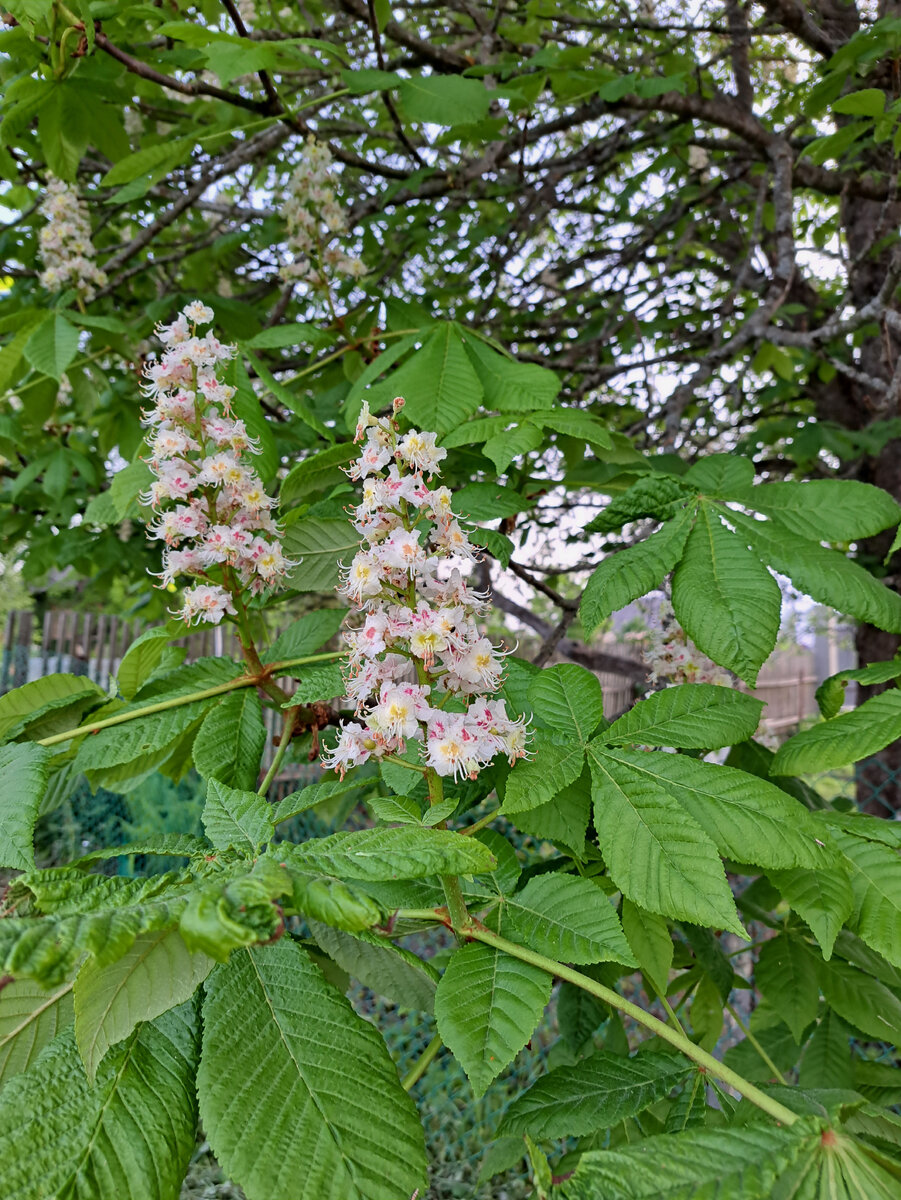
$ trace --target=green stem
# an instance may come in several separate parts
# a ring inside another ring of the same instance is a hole
[[[442,875],[440,877],[452,926],[458,936],[471,920],[457,875]],[[444,800],[443,780],[433,768],[427,768],[426,775],[428,786],[430,807],[439,804]],[[446,822],[442,821],[439,826],[446,829]]]
[[[688,1037],[626,999],[613,990],[567,966],[507,940],[475,922],[471,922],[464,931],[470,939],[483,942],[576,986],[621,1011],[690,1058],[706,1073],[728,1085],[777,1121],[789,1127],[799,1119],[797,1115],[695,1044]]]
[[[259,796],[266,796],[273,780],[276,776],[281,766],[290,743],[297,716],[297,708],[292,708],[285,711],[280,740],[272,763],[258,789]]]
[[[79,726],[37,741],[38,745],[49,746],[139,718],[245,687],[258,686],[260,678],[246,674],[213,687],[119,713],[111,717]],[[331,652],[269,664],[265,669],[271,672],[297,666],[342,657],[340,652]]]
[[[741,1017],[731,1003],[726,1002],[725,1007],[734,1021],[779,1083],[788,1086],[788,1081],[781,1072],[765,1049]]]
[[[665,1011],[670,1022],[683,1036],[687,1036],[683,1027],[677,1015],[668,1000],[666,996],[658,993],[658,997]]]
[[[493,822],[499,813],[500,809],[494,809],[477,821],[470,825],[458,831],[461,835],[470,836],[479,832]]]
[[[426,775],[429,769],[420,764],[412,763],[396,755],[390,754],[386,754],[382,756],[384,761],[389,761],[399,766],[404,767],[420,774]]]
[[[409,1071],[404,1077],[401,1083],[402,1088],[409,1092],[424,1074],[441,1050],[443,1043],[440,1035],[436,1034]]]
[[[256,679],[245,675],[211,688],[151,704],[56,734],[38,741],[38,745],[51,746],[68,740],[72,738],[95,732],[142,717],[154,714],[241,688],[256,685]]]

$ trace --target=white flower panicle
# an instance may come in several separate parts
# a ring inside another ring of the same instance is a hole
[[[696,647],[690,640],[676,618],[671,603],[663,599],[658,608],[655,622],[642,646],[642,655],[650,670],[650,683],[658,683],[662,678],[677,683],[703,683],[732,686],[733,680],[729,672],[719,667]]]
[[[329,275],[359,278],[367,272],[360,258],[349,256],[332,242],[347,231],[346,218],[336,198],[331,168],[332,158],[328,148],[309,136],[303,160],[290,177],[285,209],[288,232],[287,244],[294,255],[294,261],[284,266],[281,273],[286,280],[298,279],[317,289],[326,289]]]
[[[45,197],[38,210],[49,222],[39,232],[40,250],[44,268],[40,275],[40,282],[48,291],[59,292],[70,287],[75,289],[83,302],[90,302],[96,294],[97,289],[106,285],[107,277],[94,261],[95,253],[86,206],[79,198],[75,189],[60,179],[49,176]]]
[[[162,357],[146,366],[144,391],[154,404],[144,415],[151,455],[148,460],[156,479],[141,500],[155,509],[158,517],[148,533],[165,542],[161,586],[171,585],[179,575],[193,577],[198,582],[185,589],[182,609],[176,614],[188,622],[220,622],[225,614],[236,615],[235,596],[243,589],[255,595],[278,583],[296,562],[285,559],[279,542],[280,531],[270,513],[276,502],[266,494],[259,476],[246,459],[247,453],[260,453],[242,420],[234,418],[229,405],[235,390],[217,379],[217,366],[234,356],[234,346],[223,345],[211,332],[199,336],[196,327],[213,321],[213,311],[197,300],[186,306],[170,325],[158,327],[158,337],[165,347]]]
[[[353,524],[362,537],[361,548],[344,572],[339,590],[362,615],[362,623],[343,634],[350,649],[346,688],[362,721],[343,724],[336,747],[322,760],[340,773],[373,757],[405,753],[407,741],[419,741],[421,761],[442,776],[473,778],[501,752],[512,762],[525,755],[529,736],[526,719],[508,717],[504,700],[489,698],[500,687],[503,655],[479,630],[476,617],[487,608],[487,597],[471,589],[461,569],[477,555],[452,509],[449,489],[431,485],[446,451],[436,445],[436,434],[412,430],[400,437],[393,421],[375,419],[364,404],[355,440],[365,444],[347,474],[362,485],[363,501],[353,511]],[[397,399],[394,411],[398,412],[404,401]]]

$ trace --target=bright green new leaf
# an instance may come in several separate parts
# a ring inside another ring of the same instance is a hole
[[[498,351],[477,336],[473,336],[467,331],[465,349],[474,367],[484,393],[484,408],[504,413],[546,412],[552,410],[561,386],[559,378],[553,371],[533,363],[520,362]]]
[[[79,330],[67,321],[62,314],[57,313],[47,317],[31,336],[24,348],[25,357],[36,370],[54,379],[58,382],[78,352]]]
[[[198,1081],[201,1121],[218,1160],[251,1200],[397,1200],[424,1189],[426,1168],[423,1133],[412,1102],[400,1087],[396,1070],[377,1031],[323,977],[301,948],[286,938],[272,946],[235,952],[228,964],[217,968],[207,981],[204,1009],[204,1047]],[[270,1085],[258,1086],[261,1064]]]
[[[604,892],[587,878],[557,873],[549,873],[532,878],[523,889],[505,899],[498,930],[509,938],[548,957],[569,963],[583,964],[611,960],[632,966],[636,964],[614,909]]]
[[[292,866],[353,879],[379,881],[395,879],[416,879],[435,874],[469,874],[490,871],[495,864],[495,858],[487,847],[475,839],[449,831],[408,826],[401,828],[384,828],[336,833],[324,838],[308,840],[301,845],[285,847],[281,854]]]
[[[88,1083],[71,1029],[59,1035],[25,1074],[17,1076],[0,1092],[0,1172],[5,1200],[46,1200],[49,1196],[78,1200],[177,1200],[195,1140],[197,1115],[193,1084],[199,1053],[199,1024],[195,1006],[189,1002],[138,1028],[103,1061],[93,1087]],[[23,1130],[27,1131],[27,1153],[23,1153]]]
[[[19,980],[7,984],[0,992],[0,1088],[13,1076],[29,1069],[42,1049],[63,1029],[71,1023],[73,1015],[72,982],[66,982],[49,992],[31,980]]]
[[[209,779],[206,802],[202,815],[202,820],[206,834],[215,848],[224,849],[233,846],[247,853],[255,853],[261,845],[272,838],[274,830],[272,810],[267,801],[255,792],[233,788],[215,779]]]
[[[532,809],[549,801],[565,787],[575,782],[581,773],[584,762],[584,748],[582,744],[557,733],[538,731],[531,745],[531,757],[516,763],[506,782],[502,810],[506,813],[516,813]]]
[[[853,480],[812,480],[808,481],[776,481],[757,486],[739,499],[748,506],[772,518],[796,535],[812,541],[848,542],[873,535],[901,521],[901,508],[883,488]],[[779,536],[775,527],[772,534]]]
[[[691,526],[693,513],[686,508],[645,540],[616,553],[608,555],[588,580],[580,602],[580,617],[587,633],[591,633],[605,619],[655,588],[676,565],[680,558]]]
[[[868,699],[857,708],[795,734],[779,748],[772,766],[772,774],[797,775],[824,771],[869,757],[901,737],[901,689],[892,689]]]
[[[510,1063],[529,1040],[550,998],[552,979],[547,973],[491,947],[474,942],[457,949],[438,984],[435,1009],[439,1035],[466,1071],[476,1097],[483,1095],[494,1078]]]
[[[755,521],[730,511],[729,518],[746,536],[762,559],[775,570],[789,577],[802,592],[842,613],[870,623],[890,632],[901,632],[901,595],[888,588],[859,564],[844,554],[798,536],[773,522]]]
[[[127,1038],[139,1022],[152,1020],[190,998],[215,965],[213,959],[202,953],[191,954],[176,930],[158,930],[137,936],[129,951],[113,964],[103,967],[98,966],[96,960],[89,959],[80,970],[74,985],[74,1004],[76,1039],[89,1081],[93,1083],[97,1071],[109,1047]]]
[[[50,754],[47,749],[31,743],[17,743],[0,747],[0,867],[27,870],[34,865],[33,830],[48,780]]]
[[[729,453],[707,455],[695,462],[681,478],[683,483],[709,496],[724,498],[739,497],[753,482],[755,473],[753,463],[747,458]]]
[[[136,640],[131,643],[121,660],[116,677],[120,692],[125,700],[131,701],[159,664],[170,641],[185,634],[184,627],[174,621],[166,625],[145,630]]]
[[[756,555],[749,551],[741,538],[727,529],[716,513],[705,502],[699,509],[696,523],[688,537],[683,556],[673,575],[672,598],[676,616],[688,635],[703,652],[753,686],[760,667],[774,649],[780,623],[781,593],[778,584]]]
[[[637,783],[644,782],[679,804],[690,818],[708,834],[721,854],[738,862],[751,861],[764,868],[815,867],[833,864],[835,855],[823,842],[820,830],[811,817],[797,802],[772,784],[729,767],[672,754],[611,749],[604,752],[607,766],[615,764]],[[603,735],[592,744],[600,747]]]
[[[273,821],[276,825],[307,810],[324,801],[337,798],[344,794],[364,786],[364,781],[352,777],[346,779],[326,778],[315,784],[311,784],[299,791],[291,793],[283,798],[273,809]]]
[[[560,1200],[653,1200],[689,1200],[693,1197],[728,1200],[768,1200],[785,1166],[794,1159],[810,1126],[789,1126],[750,1125],[724,1129],[693,1129],[677,1134],[662,1134],[641,1139],[637,1144],[610,1150],[592,1150],[582,1155],[573,1176],[560,1187]]]
[[[502,1135],[527,1133],[538,1139],[552,1139],[586,1135],[614,1125],[635,1115],[666,1096],[694,1071],[692,1064],[685,1059],[663,1054],[647,1053],[626,1058],[617,1054],[599,1052],[571,1066],[561,1067],[545,1075],[514,1100],[504,1117],[499,1130]]]
[[[742,741],[753,735],[759,722],[763,705],[761,701],[735,689],[712,685],[687,683],[662,690],[639,702],[602,734],[603,740],[610,745],[643,744],[685,748],[716,749]]]
[[[865,684],[878,684],[893,681],[901,677],[901,658],[885,662],[873,663],[865,667],[845,670],[829,677],[816,689],[816,700],[823,717],[828,720],[837,716],[845,703],[845,682],[854,681]]]
[[[329,592],[338,584],[341,561],[350,561],[359,546],[359,536],[347,520],[337,518],[305,517],[289,525],[284,534],[283,543],[286,557],[303,561],[288,574],[290,586],[302,592]]]
[[[570,663],[548,667],[535,676],[529,687],[529,700],[540,723],[584,743],[595,731],[603,716],[603,702],[601,686],[597,676],[583,667]]]
[[[886,95],[882,88],[867,88],[858,91],[854,91],[834,101],[832,105],[833,111],[837,113],[872,117],[881,116],[885,107]]]
[[[627,898],[649,911],[703,925],[727,928],[745,937],[716,847],[706,832],[657,781],[638,771],[617,752],[615,758],[593,743],[589,748],[589,762],[592,774],[595,821],[599,843],[612,879]]]
[[[475,123],[487,115],[490,105],[490,95],[482,82],[463,78],[454,74],[442,74],[424,75],[418,74],[412,78],[403,80],[397,87],[398,98],[407,116],[414,121],[449,126]]]
[[[245,688],[226,694],[206,715],[199,729],[193,748],[194,765],[199,773],[209,780],[216,780],[230,787],[247,790],[255,787],[260,769],[260,761],[267,737],[260,700],[255,689]]]
[[[294,622],[278,636],[263,656],[263,661],[268,663],[289,660],[311,655],[320,650],[340,629],[349,611],[343,608],[325,608],[306,614]]]
[[[483,393],[482,385],[463,344],[468,338],[454,322],[443,322],[430,330],[420,348],[384,381],[371,387],[365,397],[375,412],[397,395],[406,397],[404,417],[413,425],[442,434],[458,426],[479,407]]]
[[[614,532],[629,522],[647,517],[666,522],[686,508],[693,512],[696,504],[695,494],[679,480],[668,475],[650,474],[640,478],[621,495],[617,497],[597,516],[586,525],[584,530],[585,534]]]

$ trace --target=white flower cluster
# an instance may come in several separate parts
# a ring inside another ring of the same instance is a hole
[[[719,667],[696,647],[679,624],[669,601],[664,599],[658,607],[655,620],[642,646],[642,655],[650,670],[650,681],[657,684],[662,678],[677,683],[703,683],[731,686],[733,681],[729,672]]]
[[[328,148],[309,136],[303,160],[290,177],[285,209],[288,232],[287,244],[295,257],[293,262],[284,266],[281,273],[286,280],[300,279],[314,288],[325,288],[330,274],[359,278],[367,272],[362,260],[348,255],[332,242],[347,230],[346,218],[336,199],[331,169],[332,157]]]
[[[254,595],[277,583],[295,563],[284,558],[279,541],[279,530],[270,513],[276,502],[267,495],[257,472],[242,459],[247,452],[260,452],[242,420],[233,418],[229,405],[235,389],[217,380],[216,367],[233,356],[235,347],[224,345],[211,333],[198,336],[197,327],[213,320],[213,310],[195,300],[169,325],[158,327],[158,336],[166,349],[161,358],[145,367],[145,393],[153,399],[153,407],[144,416],[151,453],[148,461],[157,479],[140,499],[160,513],[149,533],[165,542],[164,569],[159,577],[163,586],[171,585],[178,576],[191,576],[201,581],[185,590],[182,609],[176,614],[186,621],[219,622],[226,613],[235,615],[235,596],[243,589]]]
[[[424,475],[434,475],[447,450],[436,446],[435,433],[411,431],[400,437],[394,421],[372,418],[365,403],[355,437],[366,444],[347,474],[362,483],[363,501],[354,511],[354,526],[364,539],[338,590],[363,614],[363,624],[344,633],[350,650],[346,689],[363,721],[343,724],[337,746],[322,761],[340,773],[371,758],[404,753],[408,740],[420,741],[422,762],[442,776],[473,778],[501,752],[512,762],[526,754],[527,721],[507,716],[504,699],[489,699],[501,683],[502,655],[480,632],[475,619],[487,606],[487,598],[471,589],[460,568],[477,555],[451,507],[452,495],[446,487],[432,488]]]
[[[40,283],[51,292],[58,292],[70,287],[75,288],[83,302],[90,302],[96,294],[96,290],[107,283],[107,276],[94,261],[95,251],[91,238],[91,230],[86,207],[79,199],[76,190],[60,179],[50,176],[46,195],[38,210],[49,222],[39,232],[39,242],[44,268],[40,275]]]

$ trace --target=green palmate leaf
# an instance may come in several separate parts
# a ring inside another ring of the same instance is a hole
[[[491,1082],[528,1042],[549,1001],[552,979],[546,972],[480,943],[470,943],[455,952],[438,986],[435,1007],[439,1035],[465,1070],[476,1096],[483,1095]]]
[[[499,475],[506,472],[513,460],[541,447],[545,441],[543,431],[535,424],[527,422],[510,429],[500,432],[486,441],[482,451],[494,464]]]
[[[591,633],[605,619],[658,586],[680,559],[692,522],[692,511],[685,509],[667,522],[655,533],[643,541],[614,554],[608,555],[591,576],[583,592],[579,609],[581,621],[587,633]]]
[[[827,1007],[805,1049],[800,1068],[799,1083],[804,1088],[853,1088],[854,1082],[849,1041],[849,1031],[832,1010]]]
[[[466,874],[490,871],[497,861],[488,848],[475,839],[445,830],[407,827],[338,833],[283,850],[283,855],[292,866],[353,879],[377,881],[420,878],[435,874]]]
[[[189,999],[214,966],[214,960],[203,954],[190,954],[179,932],[172,930],[158,930],[137,937],[127,953],[110,966],[100,967],[93,958],[84,964],[75,980],[74,999],[76,1039],[89,1081],[93,1083],[97,1070],[109,1047],[127,1038],[141,1021],[150,1021]]]
[[[760,667],[774,649],[780,623],[781,593],[775,579],[738,536],[728,530],[715,512],[706,503],[701,505],[696,523],[687,539],[683,556],[673,576],[672,598],[676,617],[695,644],[721,666],[728,667],[753,687]]]
[[[505,413],[519,413],[551,410],[562,383],[555,373],[536,364],[519,362],[505,354],[499,353],[477,336],[467,336],[465,347],[484,391],[483,407]],[[501,431],[497,427],[492,433]]]
[[[312,921],[311,928],[313,935],[322,950],[353,978],[404,1009],[410,1008],[433,1013],[435,993],[439,976],[434,967],[411,952],[395,945],[389,940],[367,932],[352,934]]]
[[[66,982],[50,992],[28,979],[8,983],[0,992],[0,1088],[13,1076],[29,1069],[42,1049],[64,1028],[71,1023],[73,1017],[72,982]]]
[[[661,521],[667,521],[688,506],[694,507],[694,493],[678,480],[670,476],[652,474],[641,478],[624,493],[613,501],[585,527],[584,532],[588,534],[597,532],[606,533],[616,531],[629,522],[650,516]]]
[[[578,779],[584,764],[584,745],[559,734],[538,731],[531,745],[531,757],[517,763],[507,779],[502,808],[505,813],[516,813],[532,809],[551,800],[558,792]]]
[[[700,924],[724,927],[744,935],[714,842],[696,821],[660,785],[623,759],[611,757],[593,744],[589,748],[595,820],[599,844],[613,880],[627,898],[650,911]]]
[[[558,405],[549,412],[535,415],[532,420],[546,429],[550,429],[558,433],[584,441],[603,450],[612,447],[612,439],[608,429],[595,417],[582,409],[563,408]]]
[[[545,1139],[585,1135],[614,1125],[635,1115],[666,1096],[695,1070],[688,1061],[663,1054],[649,1053],[627,1058],[616,1054],[600,1052],[571,1066],[551,1071],[516,1099],[506,1113],[499,1130],[502,1135],[527,1133],[536,1138]]]
[[[311,494],[333,485],[346,479],[341,468],[359,453],[358,448],[352,443],[341,443],[301,460],[288,472],[279,489],[279,503],[283,509],[289,507]]]
[[[283,537],[285,556],[303,561],[288,574],[290,586],[301,592],[330,592],[339,582],[339,565],[343,560],[349,563],[359,546],[359,537],[347,520],[331,518],[305,517],[289,525]]]
[[[535,676],[529,687],[529,698],[540,723],[584,743],[594,733],[603,716],[603,701],[600,683],[593,673],[575,664],[561,664],[543,670]]]
[[[896,851],[878,843],[857,838],[837,828],[832,834],[850,868],[854,902],[856,931],[861,938],[895,967],[901,968],[901,859]]]
[[[444,322],[432,329],[423,340],[421,347],[384,381],[371,387],[364,396],[376,412],[398,394],[407,399],[404,416],[411,424],[443,434],[465,421],[479,406],[483,393],[482,386],[464,347],[465,340],[460,328],[451,322]]]
[[[772,768],[772,774],[796,775],[829,770],[870,756],[901,737],[901,690],[893,689],[872,697],[855,709],[795,734],[778,749]]]
[[[838,715],[845,701],[845,686],[847,682],[854,681],[865,684],[878,684],[892,681],[901,678],[901,659],[896,659],[890,661],[871,664],[867,667],[845,670],[829,677],[816,689],[816,699],[822,715],[827,720]]]
[[[323,663],[295,669],[299,677],[298,686],[288,705],[308,704],[323,700],[327,700],[344,695],[345,685],[340,665],[336,663]]]
[[[36,370],[58,381],[77,353],[80,332],[64,318],[61,313],[47,317],[31,336],[24,348],[25,357]]]
[[[694,463],[682,477],[683,483],[699,490],[707,495],[728,498],[741,494],[754,482],[754,464],[748,459],[737,455],[723,453],[710,455]]]
[[[403,80],[398,86],[398,98],[409,118],[414,121],[450,126],[477,122],[487,115],[490,105],[490,95],[482,82],[463,78],[457,75],[442,75],[418,75],[414,78]]]
[[[260,700],[254,689],[248,688],[228,694],[208,712],[199,729],[193,748],[194,763],[199,773],[210,780],[217,780],[233,788],[250,789],[255,785],[260,769],[260,760],[266,741],[266,732]]]
[[[507,937],[554,959],[581,964],[612,960],[632,966],[636,965],[614,909],[604,892],[588,879],[556,873],[538,876],[530,880],[522,890],[507,898],[503,907],[499,930]]]
[[[814,542],[827,541],[848,542],[871,536],[901,521],[901,508],[884,489],[866,483],[850,480],[813,480],[803,482],[785,481],[766,483],[755,488],[740,499],[750,507],[774,519],[791,532]]]
[[[198,1077],[201,1120],[218,1160],[251,1200],[397,1200],[425,1187],[424,1137],[412,1102],[400,1088],[395,1067],[374,1027],[355,1013],[298,946],[285,939],[273,946],[235,953],[227,965],[216,969],[206,984],[203,1058]],[[260,1064],[265,1064],[266,1086],[259,1086]]]
[[[868,974],[834,957],[820,967],[820,985],[826,1002],[842,1019],[869,1036],[895,1044],[901,1037],[901,1001],[890,988]]]
[[[199,1052],[199,1024],[195,1006],[189,1002],[138,1028],[104,1059],[93,1087],[88,1083],[71,1029],[57,1036],[27,1073],[15,1077],[0,1093],[0,1172],[5,1200],[45,1200],[50,1197],[86,1200],[176,1200],[195,1141],[197,1115],[193,1084]],[[27,1142],[28,1152],[23,1154],[23,1135]]]
[[[273,809],[273,823],[278,824],[305,811],[326,800],[333,799],[363,786],[364,781],[355,779],[351,776],[343,780],[328,778],[285,796]]]
[[[172,159],[176,163],[189,157],[195,145],[193,138],[184,138],[173,140],[169,139],[158,145],[143,148],[118,161],[103,177],[103,186],[117,186],[130,182],[164,163],[168,165]]]
[[[342,608],[332,609],[322,609],[306,614],[290,625],[275,641],[263,657],[263,661],[267,663],[290,660],[312,654],[319,650],[339,631],[348,611]]]
[[[695,1129],[677,1134],[663,1134],[643,1139],[634,1146],[613,1150],[590,1151],[582,1155],[573,1176],[560,1187],[560,1200],[651,1200],[707,1200],[767,1200],[774,1195],[773,1187],[785,1168],[798,1154],[809,1125],[799,1129],[800,1124],[787,1128],[751,1126],[715,1130]]]
[[[47,749],[30,743],[21,743],[0,747],[0,867],[26,870],[34,865],[33,831],[35,822],[48,781],[50,753]]]
[[[841,863],[833,867],[776,871],[767,871],[768,876],[790,906],[809,926],[822,950],[825,960],[830,959],[837,934],[855,907],[849,873]]]
[[[814,867],[829,865],[835,861],[834,853],[824,843],[821,830],[807,811],[780,789],[765,781],[728,767],[696,760],[683,755],[612,749],[606,752],[607,759],[629,769],[634,779],[642,779],[670,797],[708,834],[721,854],[738,862],[752,862],[765,868]]]
[[[778,572],[788,576],[797,587],[817,601],[829,605],[838,611],[891,632],[901,632],[901,596],[878,581],[866,570],[844,554],[800,537],[774,523],[755,521],[730,511],[729,518],[746,536],[763,559]]]
[[[762,708],[762,702],[735,689],[705,684],[683,684],[659,691],[637,704],[603,733],[603,740],[609,745],[646,744],[687,748],[714,749],[740,742],[753,735],[758,725]]]
[[[129,647],[122,659],[116,677],[121,695],[128,701],[132,700],[136,694],[159,664],[170,641],[184,634],[184,628],[179,622],[170,622],[168,625],[149,629],[143,632]]]
[[[85,677],[66,674],[52,674],[35,680],[0,697],[0,741],[17,737],[34,723],[52,713],[63,712],[70,720],[72,726],[77,725],[81,714],[85,709],[105,699],[106,695],[100,687]]]
[[[202,815],[203,824],[207,836],[216,849],[225,849],[232,845],[247,853],[255,853],[259,847],[273,837],[274,829],[271,807],[265,799],[254,792],[232,788],[212,778],[208,784],[206,803]]]
[[[665,996],[673,959],[674,945],[667,922],[657,914],[642,909],[625,897],[622,903],[621,917],[624,933],[643,973],[659,995]]]
[[[578,858],[584,858],[586,833],[591,811],[590,776],[587,767],[583,767],[579,777],[560,791],[550,800],[533,808],[517,811],[515,820],[517,828],[542,840],[547,840],[567,846]]]
[[[76,769],[85,773],[92,783],[101,785],[115,777],[111,768],[129,768],[117,777],[126,778],[150,769],[163,761],[179,741],[202,717],[215,699],[190,702],[146,717],[139,717],[81,738],[75,758]],[[134,708],[141,707],[144,701],[135,701]],[[121,709],[115,714],[124,713],[127,709]],[[146,703],[157,702],[155,697]]]
[[[119,907],[70,913],[64,912],[44,917],[8,918],[0,924],[0,973],[12,975],[15,979],[31,979],[47,987],[56,987],[66,979],[84,953],[94,954],[101,964],[113,962],[127,950],[139,933],[176,926],[189,898],[182,888],[182,894],[171,893],[158,899],[144,899],[138,891],[138,896],[118,897],[122,902]],[[73,905],[87,907],[87,897],[80,895]]]
[[[514,516],[528,509],[534,502],[515,489],[499,483],[476,482],[465,485],[456,492],[456,504],[465,518],[476,521],[485,521],[503,517]]]
[[[802,940],[783,934],[769,940],[761,947],[755,971],[755,981],[763,996],[791,1030],[797,1043],[801,1043],[803,1032],[816,1019],[819,997],[816,956]]]

